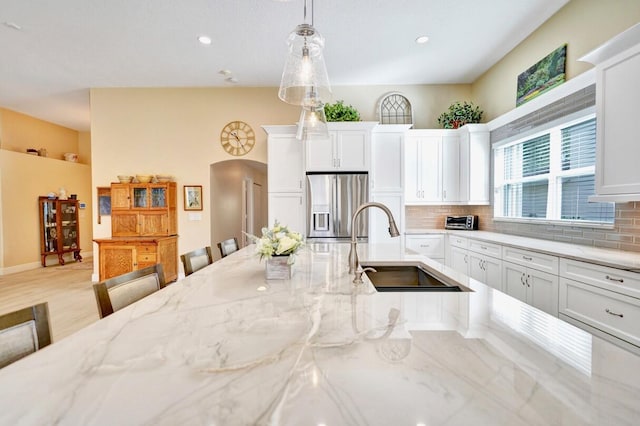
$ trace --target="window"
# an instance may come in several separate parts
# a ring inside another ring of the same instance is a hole
[[[413,124],[413,118],[411,104],[407,98],[399,93],[390,93],[384,96],[379,103],[378,110],[379,108],[379,118],[380,124]]]
[[[587,198],[595,193],[595,160],[596,120],[593,114],[552,127],[525,138],[497,145],[494,149],[494,182],[495,188],[494,217],[534,221],[538,220],[596,224],[613,224],[615,205],[611,203],[589,203]]]

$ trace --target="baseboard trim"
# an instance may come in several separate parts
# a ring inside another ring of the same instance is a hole
[[[0,276],[23,272],[43,267],[40,261],[35,261],[37,262],[32,262],[13,266],[2,268],[0,268]],[[83,260],[93,260],[93,251],[80,252]],[[47,266],[54,266],[53,262],[52,264]]]

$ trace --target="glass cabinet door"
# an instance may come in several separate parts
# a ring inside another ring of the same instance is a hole
[[[62,201],[60,204],[61,225],[62,235],[58,238],[62,238],[62,250],[78,249],[78,233],[76,205],[75,203],[69,203]]]
[[[167,187],[151,187],[151,208],[167,208]]]
[[[132,192],[132,208],[148,208],[148,186],[133,186],[131,190]]]
[[[43,232],[43,251],[48,252],[56,252],[58,248],[57,245],[58,239],[57,230],[56,203],[53,199],[52,201],[42,201],[41,206],[42,210]]]

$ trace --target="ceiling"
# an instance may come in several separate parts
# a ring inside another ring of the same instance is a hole
[[[0,106],[81,131],[90,130],[89,88],[134,87],[279,86],[287,48],[285,40],[294,27],[303,22],[303,0],[0,0]],[[471,83],[562,7],[568,0],[347,0],[315,0],[313,25],[325,38],[325,59],[331,85],[426,84]],[[202,45],[196,38],[203,34],[211,36],[211,45]],[[417,44],[414,40],[422,34],[430,37],[428,44]],[[220,70],[228,70],[232,74],[222,75]],[[229,77],[236,79],[236,83],[226,82]],[[310,9],[306,15],[310,24]]]

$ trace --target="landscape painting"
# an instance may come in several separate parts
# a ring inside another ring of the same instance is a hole
[[[516,106],[519,106],[541,94],[565,82],[566,53],[567,45],[565,44],[557,49],[522,73],[518,76],[517,87],[517,95]]]

